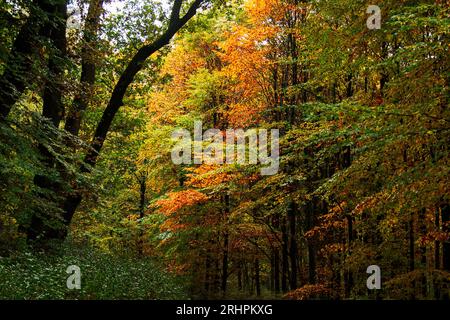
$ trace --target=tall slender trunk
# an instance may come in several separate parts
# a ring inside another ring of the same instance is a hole
[[[238,266],[237,274],[238,286],[238,290],[241,291],[242,291],[243,287],[242,282],[242,265],[239,261]]]
[[[280,291],[280,261],[279,252],[278,248],[275,248],[274,251],[274,289],[275,293],[279,293]]]
[[[211,260],[209,254],[210,253],[206,253],[205,264],[205,274],[204,281],[205,297],[208,297],[210,293],[211,271],[210,273],[211,265]]]
[[[143,174],[140,178],[139,182],[140,186],[140,195],[139,210],[140,224],[141,224],[139,232],[138,250],[140,255],[143,256],[144,242],[144,229],[142,221],[145,215],[146,199],[147,176]]]
[[[441,207],[441,211],[442,221],[443,231],[448,232],[450,232],[450,224],[449,226],[450,218],[450,205],[446,203],[442,206]],[[443,243],[443,249],[442,253],[443,257],[443,266],[442,264],[443,270],[450,271],[450,240],[448,240]]]
[[[415,269],[415,245],[414,240],[415,242],[414,227],[414,213],[411,213],[411,215],[409,221],[409,267],[409,271],[414,271]]]
[[[351,215],[347,215],[347,232],[348,230],[347,239],[347,248],[348,246],[347,254],[348,258],[351,254],[351,248],[353,240],[353,219]],[[353,285],[353,274],[348,268],[345,272],[345,289],[346,297],[349,298],[351,294],[351,292]]]
[[[307,243],[308,251],[308,263],[309,277],[308,281],[311,285],[316,283],[316,251],[313,239],[309,239]],[[311,230],[314,225],[315,203],[315,199],[312,199],[309,203],[307,207],[306,214],[306,224],[307,230]]]
[[[380,82],[380,96],[383,97],[385,96],[385,87],[387,83],[389,80],[389,76],[387,70],[383,70],[381,73]],[[381,55],[382,61],[385,61],[388,57],[388,48],[389,44],[386,42],[382,42],[381,51]]]
[[[66,34],[67,4],[66,0],[59,0],[55,2],[53,10],[49,14],[49,21],[47,25],[48,36],[54,48],[49,48],[48,75],[43,95],[43,108],[42,115],[50,120],[52,125],[57,129],[63,117],[64,111],[64,107],[62,99],[64,90],[64,76],[66,53]],[[53,217],[58,215],[58,212],[48,212],[48,209],[44,210],[37,208],[33,215],[27,233],[27,240],[32,241],[37,240],[39,237],[50,238],[60,237],[61,232],[60,227],[53,227],[48,222],[56,219]],[[40,197],[45,201],[49,203],[53,203],[55,208],[49,211],[57,210],[59,200],[57,195],[63,188],[59,182],[50,180],[49,178],[43,175],[35,175],[34,182],[42,191]],[[43,159],[45,166],[51,170],[55,168],[56,162],[54,157],[44,146],[40,145],[39,149]]]
[[[256,294],[258,297],[261,296],[261,292],[260,277],[260,272],[259,259],[255,259],[254,264],[255,280]]]
[[[291,265],[290,280],[290,284],[291,290],[297,289],[297,253],[296,230],[296,204],[292,201],[289,205],[288,209],[288,213],[290,230],[290,249],[289,253]]]
[[[224,227],[225,227],[224,235],[223,252],[222,269],[221,290],[222,288],[223,295],[225,295],[227,286],[228,272],[228,252],[229,238],[227,222],[228,220],[228,216],[230,212],[230,198],[229,194],[225,194],[224,199],[225,204],[224,217],[225,223]]]
[[[434,244],[434,265],[435,269],[440,269],[440,243],[439,241],[435,241]],[[437,208],[435,211],[435,231],[438,232],[440,231],[440,208]]]
[[[287,292],[287,283],[289,266],[288,263],[288,237],[286,227],[286,220],[284,216],[281,221],[282,243],[282,275],[281,288],[283,292]]]

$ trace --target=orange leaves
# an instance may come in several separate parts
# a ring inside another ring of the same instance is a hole
[[[319,252],[319,254],[325,256],[329,256],[335,254],[342,253],[345,251],[345,247],[344,244],[340,243],[334,243],[330,244],[326,244]]]
[[[230,80],[234,84],[229,92],[228,106],[229,104],[228,116],[230,125],[241,127],[246,127],[256,123],[260,120],[257,116],[264,107],[261,97],[268,94],[271,89],[270,76],[270,68],[272,63],[269,57],[273,47],[270,43],[274,41],[279,28],[276,23],[269,23],[271,14],[273,13],[278,1],[270,0],[266,1],[252,0],[246,2],[245,7],[249,23],[233,25],[223,41],[219,45],[222,51],[220,57],[226,64],[222,71]]]
[[[448,241],[450,238],[450,234],[446,232],[438,231],[430,231],[425,235],[421,236],[418,240],[419,247],[420,246],[425,246],[433,244],[435,241],[444,242]]]
[[[261,105],[256,105],[251,108],[245,104],[238,103],[236,104],[230,104],[228,112],[228,118],[229,122],[233,124],[236,127],[246,127],[258,123],[261,119],[261,112],[265,106]]]
[[[331,291],[326,285],[322,284],[315,284],[313,285],[306,285],[300,288],[293,291],[287,293],[284,297],[284,299],[293,300],[307,300],[312,299],[329,298],[331,295]]]
[[[202,193],[195,190],[188,190],[177,192],[172,192],[168,194],[168,198],[160,200],[155,203],[155,206],[159,206],[159,210],[168,217],[161,226],[161,230],[169,231],[173,232],[187,228],[187,224],[183,220],[183,215],[174,215],[176,213],[184,208],[188,207],[207,201],[208,197]]]
[[[229,181],[233,178],[231,174],[224,172],[219,171],[220,167],[216,165],[203,164],[199,166],[189,170],[193,173],[188,175],[189,180],[186,185],[198,188],[202,188],[213,187],[225,183]]]
[[[353,214],[358,215],[362,214],[364,211],[365,210],[369,208],[372,208],[379,202],[381,198],[380,194],[375,194],[377,195],[373,196],[367,198],[361,202],[357,204],[354,210],[353,209]]]
[[[334,229],[337,230],[346,228],[346,222],[339,216],[334,212],[331,213],[322,215],[319,218],[320,221],[318,225],[313,228],[305,233],[304,236],[308,239],[318,239],[323,240],[330,231]]]
[[[190,189],[185,191],[176,192],[172,192],[168,194],[168,199],[163,199],[156,202],[156,205],[160,207],[160,211],[166,215],[170,215],[187,206],[191,206],[208,200],[208,197],[202,193],[195,190]]]
[[[265,24],[269,19],[276,20],[281,20],[283,17],[284,11],[290,9],[292,10],[296,6],[290,6],[282,1],[278,0],[249,0],[245,2],[245,9],[248,13],[251,22],[255,24]]]

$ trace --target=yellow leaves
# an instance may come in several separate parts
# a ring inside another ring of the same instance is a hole
[[[190,178],[185,184],[192,187],[200,188],[204,188],[216,186],[227,182],[232,180],[233,176],[229,173],[220,171],[220,165],[215,165],[203,164],[197,167],[189,169],[187,169],[193,173],[186,175]]]
[[[297,10],[297,6],[291,6],[283,1],[277,0],[249,0],[245,2],[244,7],[245,11],[248,13],[249,19],[252,23],[257,24],[266,24],[269,19],[275,20],[279,20],[283,19],[283,16],[287,10]]]
[[[127,216],[127,220],[132,221],[137,221],[135,220],[139,219],[139,215],[137,214],[130,214]]]

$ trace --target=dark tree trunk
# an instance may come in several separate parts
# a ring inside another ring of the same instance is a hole
[[[228,274],[228,248],[229,236],[227,231],[224,235],[224,240],[223,247],[224,245],[223,251],[222,270],[221,288],[224,295],[226,293]]]
[[[242,263],[243,267],[243,287],[244,291],[249,292],[250,292],[250,280],[249,273],[248,269],[247,262],[244,262]]]
[[[237,272],[238,288],[239,291],[242,291],[243,288],[242,283],[242,268],[241,263],[239,263]]]
[[[207,252],[205,260],[205,276],[204,281],[205,297],[208,297],[210,292],[210,288],[211,276],[210,277],[211,260],[209,255]]]
[[[50,50],[48,66],[48,76],[43,95],[43,110],[42,115],[50,120],[52,125],[57,129],[63,117],[64,109],[62,98],[64,90],[64,76],[66,53],[66,34],[67,4],[65,0],[60,0],[55,3],[54,11],[49,13],[49,21],[47,25],[47,29],[48,35],[53,46]],[[37,211],[33,214],[30,226],[27,231],[27,240],[33,241],[40,237],[43,239],[50,238],[59,238],[62,232],[58,226],[54,227],[50,226],[49,221],[55,223],[55,217],[60,213],[36,208]],[[42,191],[40,195],[43,201],[50,203],[54,203],[54,208],[58,208],[58,200],[57,193],[64,189],[60,183],[42,175],[35,175],[34,182]],[[57,166],[54,157],[44,146],[40,145],[39,149],[45,165],[51,170]]]
[[[273,254],[273,282],[275,294],[280,292],[280,251],[278,246],[273,246],[272,251],[273,251],[272,256]],[[279,230],[280,224],[279,220],[279,216],[280,215],[276,214],[272,217],[272,223],[274,230]]]
[[[255,279],[256,294],[258,297],[261,296],[260,276],[260,274],[259,260],[255,259],[254,263]]]
[[[434,255],[435,265],[435,269],[440,269],[440,243],[439,241],[435,241],[434,245]],[[440,210],[438,207],[435,211],[435,231],[438,232],[440,231]]]
[[[274,261],[274,254],[273,249],[270,258],[270,276],[269,283],[270,291],[273,292],[275,291],[275,284],[274,286],[275,278],[275,273],[274,268],[275,270]]]
[[[309,280],[308,278],[309,284],[316,284],[316,251],[313,239],[309,239],[307,243],[308,249],[308,258]],[[314,226],[315,204],[315,198],[307,205],[306,216],[306,224],[307,230],[311,230]]]
[[[275,248],[274,253],[274,289],[275,293],[279,293],[280,291],[280,261],[279,252],[277,248]]]
[[[410,217],[409,224],[409,271],[414,271],[415,269],[415,249],[414,238],[415,240],[414,231],[414,215],[412,212]]]
[[[73,105],[66,118],[65,129],[73,135],[77,136],[79,132],[82,118],[82,113],[87,109],[95,80],[96,66],[96,53],[94,48],[96,41],[100,18],[102,10],[103,0],[91,0],[89,6],[87,17],[85,23],[83,38],[83,45],[81,55],[81,67],[80,90],[74,98]]]
[[[139,179],[140,191],[139,213],[139,214],[141,226],[139,233],[139,239],[138,244],[139,254],[142,256],[144,252],[144,238],[143,240],[144,234],[144,229],[142,221],[145,215],[146,199],[147,175],[143,174]]]
[[[389,80],[389,76],[386,69],[381,72],[380,85],[380,93],[381,97],[384,97],[385,95],[385,87],[387,83]],[[385,61],[388,57],[388,44],[387,42],[383,42],[381,48],[381,53],[382,61]]]
[[[287,292],[288,288],[287,287],[288,272],[289,268],[288,261],[288,237],[286,227],[286,219],[283,217],[281,221],[282,243],[282,275],[281,288],[283,292]]]
[[[353,219],[351,215],[349,215],[345,218],[347,218],[347,226],[348,228],[347,241],[348,250],[347,253],[349,257],[351,254],[351,248],[353,240]],[[351,294],[351,290],[353,286],[353,274],[348,268],[345,272],[345,289],[346,297],[349,298]]]
[[[347,98],[349,98],[353,96],[353,76],[351,72],[347,75],[347,88],[346,92]]]
[[[291,265],[290,280],[290,286],[291,290],[297,289],[297,253],[296,230],[296,204],[292,201],[289,205],[288,212],[290,231],[290,250],[289,252]]]
[[[224,295],[225,295],[227,286],[228,272],[228,254],[229,238],[227,222],[229,213],[230,213],[230,198],[229,194],[225,194],[224,198],[225,206],[224,214],[225,226],[224,237],[223,250],[222,271],[221,288]]]
[[[449,204],[446,204],[441,207],[442,224],[444,233],[445,232],[450,232],[450,228],[449,224],[450,220],[450,208]],[[448,240],[443,243],[443,269],[450,272],[450,241]]]

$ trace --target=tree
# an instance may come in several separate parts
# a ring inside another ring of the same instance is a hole
[[[91,145],[91,149],[85,157],[85,164],[81,170],[87,172],[89,166],[95,166],[98,155],[102,148],[105,139],[115,115],[123,103],[122,101],[128,87],[133,80],[135,76],[141,69],[143,64],[147,58],[167,44],[177,31],[183,27],[195,14],[197,10],[202,4],[204,0],[195,0],[189,7],[185,14],[180,17],[180,13],[183,2],[182,0],[175,0],[173,5],[171,14],[167,29],[158,39],[151,43],[140,48],[131,60],[122,74],[114,88],[107,106],[97,127]],[[66,225],[69,225],[75,211],[82,199],[80,194],[75,193],[68,196],[64,203],[64,220]]]

